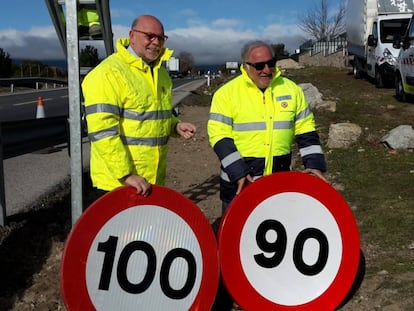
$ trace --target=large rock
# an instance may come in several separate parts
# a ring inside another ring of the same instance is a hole
[[[304,66],[299,64],[299,63],[294,60],[290,58],[286,59],[284,59],[277,61],[277,65],[281,70],[290,69],[300,69],[304,68]]]
[[[324,110],[334,112],[336,111],[336,102],[329,100],[327,101],[323,100],[323,96],[319,91],[313,84],[309,83],[300,83],[302,84],[298,84],[302,89],[304,93],[305,98],[309,105],[309,106],[312,111],[317,110]]]
[[[400,125],[392,130],[380,140],[389,147],[393,149],[414,149],[414,131],[411,125]]]
[[[335,124],[332,124],[329,129],[328,140],[327,144],[329,148],[346,148],[357,141],[362,133],[361,127],[355,124],[351,123],[339,123]]]
[[[300,83],[302,84],[298,84],[302,89],[304,93],[306,100],[308,103],[311,110],[314,110],[316,106],[322,104],[323,102],[322,95],[319,91],[313,84],[309,83]]]

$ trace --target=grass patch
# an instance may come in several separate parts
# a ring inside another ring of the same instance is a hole
[[[328,165],[328,177],[330,181],[342,185],[340,192],[353,210],[360,231],[361,247],[367,258],[367,274],[383,271],[402,273],[414,271],[414,234],[414,193],[413,189],[414,175],[414,154],[412,150],[402,150],[394,151],[389,149],[381,143],[381,138],[392,129],[400,125],[413,125],[414,115],[414,103],[399,103],[394,96],[394,90],[390,88],[378,89],[370,81],[354,79],[349,70],[326,67],[310,67],[305,69],[288,71],[284,74],[297,83],[312,83],[323,95],[324,100],[334,100],[337,105],[336,112],[315,110],[315,118],[325,151]],[[329,149],[326,145],[330,123],[350,122],[359,125],[363,131],[359,141],[348,149]],[[413,284],[410,288],[406,288],[406,292],[413,292]]]

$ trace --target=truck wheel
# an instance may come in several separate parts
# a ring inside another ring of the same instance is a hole
[[[361,73],[359,69],[358,70],[358,65],[359,64],[355,63],[353,65],[353,75],[355,79],[360,79],[361,77]]]
[[[384,88],[384,81],[381,73],[379,69],[377,67],[375,70],[375,84],[377,88]]]
[[[397,73],[395,80],[395,95],[398,101],[399,100],[401,102],[406,102],[407,100],[407,96],[404,90],[403,83],[400,75],[398,74]]]

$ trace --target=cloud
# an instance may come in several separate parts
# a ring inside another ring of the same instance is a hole
[[[240,50],[243,42],[251,39],[255,37],[254,33],[248,31],[240,32],[230,29],[214,29],[200,26],[195,28],[177,29],[169,32],[171,40],[168,41],[168,46],[174,49],[177,56],[184,51],[192,54],[196,63],[199,64],[223,64],[228,61],[239,61],[240,57]]]
[[[190,22],[191,26],[184,28],[165,29],[169,37],[166,46],[176,51],[174,56],[178,56],[180,52],[187,52],[192,54],[196,64],[223,64],[229,61],[240,61],[240,49],[244,43],[250,40],[257,39],[265,40],[275,44],[283,43],[287,51],[292,54],[297,47],[304,41],[297,26],[277,24],[271,24],[257,31],[242,29],[242,25],[238,20],[230,19],[217,19],[207,24],[195,19]],[[49,60],[61,59],[65,57],[53,25],[48,27],[33,28],[26,32],[10,29],[0,30],[0,36],[1,48],[10,55],[12,59],[26,59]],[[113,25],[114,39],[128,36],[129,26]],[[91,42],[81,42],[81,48],[87,44],[95,45],[102,57],[106,55],[102,42],[95,44]],[[189,15],[190,11],[185,13]]]
[[[223,64],[229,61],[239,61],[241,48],[245,42],[256,39],[260,39],[273,44],[285,44],[285,48],[291,55],[298,47],[304,41],[298,28],[294,26],[283,26],[279,24],[270,25],[260,31],[244,30],[235,29],[241,24],[234,20],[220,20],[213,23],[216,27],[201,26],[175,29],[168,32],[170,38],[166,45],[175,50],[176,56],[183,51],[191,53],[194,59],[197,64]]]
[[[46,59],[55,60],[64,58],[64,53],[57,36],[54,27],[50,26],[51,27],[41,27],[33,28],[28,31],[22,31],[11,29],[6,29],[0,30],[0,36],[1,48],[10,55],[11,59],[26,59],[41,60]]]
[[[223,19],[218,19],[214,21],[213,20],[212,26],[215,28],[235,28],[240,25],[241,25],[241,22],[235,19],[227,19],[221,18]]]
[[[267,27],[263,29],[264,38],[276,44],[284,44],[287,51],[292,55],[298,47],[306,40],[302,32],[298,26],[294,25],[271,24],[267,26]]]

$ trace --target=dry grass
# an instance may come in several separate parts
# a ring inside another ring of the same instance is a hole
[[[325,149],[328,165],[328,175],[331,181],[341,185],[341,193],[353,210],[360,230],[361,245],[366,259],[366,278],[375,277],[382,274],[389,275],[388,280],[381,285],[388,290],[382,299],[389,299],[391,304],[411,297],[408,306],[414,308],[414,230],[414,157],[413,150],[390,150],[380,143],[382,136],[392,129],[400,125],[414,125],[414,103],[399,103],[395,98],[393,88],[378,89],[369,80],[355,80],[347,69],[320,68],[315,67],[290,71],[284,74],[298,83],[309,82],[316,86],[323,95],[325,100],[334,100],[337,104],[337,112],[316,111],[315,115],[322,140],[326,143],[330,123],[349,122],[357,124],[363,129],[362,138],[349,149],[330,149],[325,145]],[[410,310],[406,307],[394,310]]]

